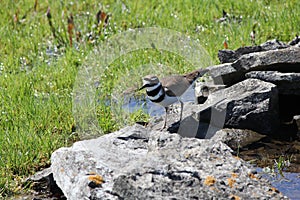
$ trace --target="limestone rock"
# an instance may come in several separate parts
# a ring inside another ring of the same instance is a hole
[[[223,50],[219,50],[218,55],[218,57],[221,63],[231,63],[235,61],[241,57],[243,55],[256,52],[268,51],[270,50],[281,49],[289,47],[291,45],[288,45],[280,41],[274,39],[266,42],[260,45],[256,46],[251,46],[241,47],[236,50],[226,50],[228,49]],[[291,44],[293,44],[296,42],[292,43],[291,41]]]
[[[171,134],[167,132],[151,131],[146,129],[139,125],[135,125],[110,134],[105,135],[95,139],[76,142],[72,147],[59,149],[52,154],[51,161],[51,169],[55,180],[69,200],[78,199],[168,199],[228,199],[236,197],[243,199],[265,198],[288,199],[281,194],[273,190],[271,184],[260,177],[250,165],[244,161],[233,156],[229,147],[220,141],[214,140],[201,140],[193,138],[184,138],[177,134]],[[104,180],[96,187],[91,187],[91,177],[99,176],[99,180]]]
[[[204,138],[211,138],[213,131],[218,130],[211,127],[219,127],[219,129],[225,127],[243,129],[249,129],[262,134],[273,134],[278,129],[279,123],[278,93],[276,85],[256,79],[247,79],[228,88],[223,89],[210,94],[205,104],[201,106],[196,106],[192,109],[196,114],[189,116],[181,122],[180,129],[187,132],[195,131],[193,127],[200,126],[199,122],[205,123],[209,124],[208,131]],[[180,130],[179,134],[183,134]]]
[[[218,131],[215,134],[212,138],[213,140],[217,141],[221,141],[228,145],[228,146],[234,150],[237,150],[238,148],[242,148],[253,143],[258,141],[267,136],[263,135],[250,130],[236,129],[222,129]]]
[[[299,105],[300,99],[300,73],[285,73],[274,71],[253,71],[246,74],[246,77],[251,78],[256,78],[265,81],[270,82],[276,85],[278,89],[279,93],[279,105],[280,117],[281,121],[288,122],[292,121],[294,115],[299,115],[300,113],[300,109]]]
[[[51,196],[55,196],[60,199],[64,199],[64,195],[60,188],[59,188],[54,180],[53,175],[51,168],[51,167],[47,168],[46,168],[27,178],[25,182],[25,185],[31,185],[31,187],[36,193],[34,194],[34,198],[31,197],[31,195],[25,197],[24,199],[48,199],[47,197]]]
[[[273,83],[277,86],[279,93],[279,94],[288,95],[300,95],[300,73],[283,73],[276,71],[251,71],[253,72],[249,72],[245,75],[247,79],[248,78],[254,78]]]
[[[229,86],[245,79],[245,74],[250,71],[269,71],[292,72],[300,72],[300,48],[293,45],[292,47],[281,49],[272,50],[261,52],[252,53],[243,55],[237,60],[232,63],[227,63],[215,66],[209,67],[208,68],[213,79],[215,84],[224,84]]]

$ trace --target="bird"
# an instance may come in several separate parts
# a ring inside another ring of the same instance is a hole
[[[189,87],[194,83],[197,78],[201,77],[208,72],[208,69],[202,69],[202,68],[191,72],[184,75],[174,75],[165,77],[160,79],[155,75],[148,75],[142,78],[143,83],[142,87],[138,90],[146,89],[147,96],[151,101],[164,107],[165,109],[165,118],[164,123],[162,129],[166,128],[167,119],[168,107],[172,104],[179,101],[181,105],[180,120],[182,120],[183,104],[180,98]]]

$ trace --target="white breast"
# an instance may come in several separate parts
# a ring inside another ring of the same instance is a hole
[[[163,101],[156,103],[164,107],[167,107],[172,104],[178,101],[178,98],[176,97],[171,97],[167,95],[165,95],[165,99],[164,97]]]

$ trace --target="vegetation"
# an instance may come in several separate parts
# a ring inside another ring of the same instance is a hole
[[[279,176],[279,174],[281,178],[284,178],[284,170],[287,170],[290,166],[291,161],[293,156],[283,155],[281,155],[277,158],[279,159],[274,159],[274,165],[268,166],[263,168],[263,172],[270,175],[275,176]]]
[[[22,185],[24,178],[42,168],[49,166],[51,153],[59,147],[71,144],[79,138],[74,134],[76,126],[72,111],[72,91],[77,72],[93,49],[100,46],[113,35],[131,29],[142,27],[159,27],[173,29],[198,40],[208,52],[216,64],[217,62],[217,49],[223,49],[225,39],[229,48],[233,49],[254,43],[258,44],[274,38],[284,41],[290,41],[299,32],[300,16],[300,1],[292,0],[284,2],[276,0],[266,0],[252,1],[246,0],[236,1],[232,0],[200,1],[190,0],[186,1],[156,0],[143,1],[109,0],[97,1],[93,0],[53,1],[23,0],[25,1],[2,1],[0,13],[0,145],[0,196],[12,195],[23,191]],[[116,120],[116,115],[110,106],[111,92],[122,76],[130,76],[135,67],[151,63],[161,63],[169,66],[176,72],[183,73],[195,68],[181,58],[171,53],[152,50],[143,50],[123,56],[115,61],[101,76],[101,86],[98,98],[97,111],[100,126],[105,133],[115,130],[124,124]],[[129,116],[129,122],[147,117],[139,111]],[[224,9],[230,15],[229,20],[218,22]],[[255,40],[250,38],[250,34],[254,29],[256,33]],[[140,78],[137,71],[134,76],[137,83]]]

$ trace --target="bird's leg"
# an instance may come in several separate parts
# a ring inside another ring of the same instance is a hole
[[[162,128],[163,129],[166,127],[167,119],[168,107],[165,107],[165,114],[166,112],[165,117],[164,124]]]
[[[182,120],[183,108],[183,103],[180,99],[179,101],[181,105],[180,118],[179,122],[180,121]]]

